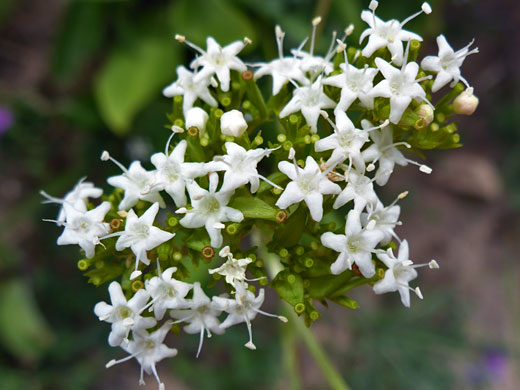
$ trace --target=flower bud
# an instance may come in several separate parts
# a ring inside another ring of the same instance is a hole
[[[208,120],[208,114],[202,109],[198,107],[194,107],[189,109],[186,115],[186,127],[188,129],[193,127],[197,128],[201,132],[205,132],[206,124]]]
[[[232,110],[223,114],[221,118],[221,130],[223,134],[236,137],[240,137],[248,127],[247,123],[241,111],[236,110]]]
[[[473,93],[473,88],[468,88],[455,98],[453,105],[454,111],[459,114],[468,115],[472,115],[478,106],[479,100]]]
[[[425,124],[425,126],[428,126],[433,121],[434,117],[434,113],[433,108],[429,105],[425,103],[423,103],[418,106],[415,110],[416,114],[418,115],[420,119],[424,120]]]

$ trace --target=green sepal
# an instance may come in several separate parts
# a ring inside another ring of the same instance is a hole
[[[350,309],[357,309],[360,307],[358,302],[353,299],[348,297],[344,295],[339,295],[341,296],[337,296],[330,298],[330,300],[340,305]]]

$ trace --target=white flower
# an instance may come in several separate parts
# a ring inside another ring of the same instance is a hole
[[[336,117],[336,124],[330,122],[334,130],[333,134],[319,140],[315,143],[315,152],[321,152],[329,150],[333,150],[332,154],[329,160],[330,164],[338,164],[342,163],[348,158],[361,173],[365,168],[365,164],[361,156],[361,149],[368,140],[369,136],[368,131],[356,129],[350,120],[346,115],[340,115]]]
[[[179,320],[175,322],[186,322],[190,323],[183,328],[186,333],[191,334],[200,334],[200,340],[196,357],[199,356],[203,343],[205,331],[208,337],[212,337],[212,332],[219,335],[225,333],[224,329],[220,328],[220,322],[217,317],[223,312],[218,305],[213,302],[204,292],[201,287],[199,282],[195,282],[193,286],[193,296],[191,300],[187,300],[187,308],[183,309],[172,310],[169,315]]]
[[[383,97],[390,98],[390,106],[391,110],[389,119],[391,123],[398,124],[404,112],[414,98],[417,101],[423,101],[428,102],[426,98],[426,93],[419,83],[425,79],[416,79],[419,69],[419,65],[415,62],[411,62],[403,65],[401,69],[397,69],[381,58],[374,59],[377,66],[385,78],[374,87],[369,94],[374,97]]]
[[[219,267],[207,271],[211,274],[217,273],[225,277],[225,282],[233,286],[237,282],[241,283],[247,280],[245,275],[247,267],[252,261],[250,257],[239,259],[235,259],[229,251],[229,246],[225,246],[220,252],[219,255],[222,257],[227,257],[227,261]]]
[[[381,132],[375,131],[370,133],[370,137],[374,143],[362,152],[365,162],[371,162],[372,168],[376,162],[380,163],[375,178],[376,183],[381,186],[385,185],[393,171],[396,164],[401,166],[405,166],[409,163],[419,166],[420,171],[427,174],[431,173],[432,169],[425,165],[406,158],[404,156],[397,147],[401,145],[410,148],[409,144],[405,142],[393,142],[393,129],[389,126],[382,129]],[[373,126],[368,120],[362,120],[362,127],[367,128]]]
[[[193,107],[187,111],[185,119],[185,127],[188,129],[193,127],[198,129],[201,134],[205,132],[207,122],[209,117],[206,111],[199,107]]]
[[[178,79],[168,86],[163,89],[163,95],[167,97],[171,97],[179,95],[183,95],[183,112],[185,117],[195,102],[199,98],[209,105],[216,107],[218,104],[215,98],[211,94],[208,88],[210,84],[210,77],[201,78],[199,74],[194,73],[190,71],[183,66],[178,66],[177,71]]]
[[[348,214],[345,229],[345,235],[340,235],[329,232],[324,233],[321,237],[321,241],[324,246],[340,253],[336,260],[331,266],[331,272],[338,275],[347,269],[351,269],[354,262],[357,265],[360,271],[365,278],[370,278],[374,276],[375,272],[375,267],[372,261],[372,255],[376,246],[383,238],[383,234],[377,230],[372,230],[362,229],[359,212],[355,210],[351,210]]]
[[[307,37],[298,48],[290,50],[292,55],[300,60],[299,63],[300,67],[304,73],[310,73],[312,77],[315,75],[323,73],[328,74],[334,70],[334,64],[330,61],[333,55],[336,53],[335,46],[336,32],[333,33],[332,42],[328,51],[325,57],[318,56],[314,54],[315,42],[317,26],[321,23],[321,17],[315,17],[312,22],[312,31],[309,52],[306,52],[302,50],[308,39]]]
[[[182,37],[178,36],[177,39],[182,42],[184,42],[201,54],[194,59],[190,65],[193,70],[202,67],[201,71],[195,76],[194,81],[198,82],[214,75],[215,74],[220,82],[220,89],[225,92],[229,91],[230,79],[230,70],[234,70],[242,72],[247,70],[246,66],[237,56],[247,44],[241,41],[236,41],[222,48],[212,37],[207,37],[207,52],[199,47],[187,41]]]
[[[322,81],[324,85],[330,85],[341,89],[341,94],[340,99],[335,109],[335,112],[346,112],[348,109],[356,99],[359,99],[362,105],[369,109],[373,109],[373,102],[374,98],[369,93],[373,87],[373,80],[379,69],[366,67],[362,69],[359,69],[347,63],[343,63],[339,65],[343,72],[343,73],[326,78]]]
[[[136,256],[136,262],[135,271],[131,274],[130,279],[134,279],[142,273],[138,269],[139,263],[142,262],[147,265],[151,263],[147,256],[147,251],[151,250],[174,237],[175,234],[167,232],[152,225],[159,210],[159,204],[156,202],[145,211],[142,216],[138,217],[132,209],[128,212],[124,231],[114,233],[108,236],[119,236],[115,247],[117,251],[121,251],[129,247]]]
[[[354,170],[355,169],[351,169],[346,173],[347,185],[341,192],[336,199],[333,208],[336,209],[341,207],[350,201],[354,199],[354,207],[359,213],[363,210],[367,204],[377,204],[378,199],[373,187],[373,180]]]
[[[284,322],[288,322],[285,317],[271,314],[260,310],[260,306],[263,304],[264,298],[264,290],[260,289],[257,298],[252,292],[246,288],[248,286],[244,284],[236,283],[235,299],[220,297],[213,297],[213,302],[215,302],[220,309],[228,313],[225,321],[220,324],[220,329],[225,329],[236,324],[245,322],[247,326],[249,335],[249,341],[244,345],[250,349],[255,350],[256,348],[252,340],[252,332],[251,321],[255,318],[258,313],[268,316],[277,318]]]
[[[311,133],[317,133],[317,123],[321,111],[325,109],[334,108],[336,103],[327,96],[323,91],[323,87],[320,76],[318,78],[312,85],[299,87],[294,90],[292,99],[287,104],[279,114],[280,118],[283,118],[293,113],[300,111],[311,129]]]
[[[141,366],[139,385],[145,385],[143,375],[143,371],[149,375],[153,374],[157,381],[159,390],[164,390],[165,388],[157,373],[156,364],[163,359],[176,356],[178,351],[174,348],[170,348],[164,344],[164,340],[171,328],[172,322],[167,320],[159,329],[151,333],[143,330],[133,330],[133,339],[126,345],[122,345],[123,349],[131,355],[119,360],[113,360],[105,364],[107,368],[134,358],[138,361]]]
[[[248,183],[251,185],[251,192],[254,193],[258,190],[260,179],[269,181],[257,172],[257,167],[258,163],[272,152],[272,149],[251,149],[246,151],[242,146],[232,142],[226,142],[225,144],[227,155],[215,157],[215,161],[207,164],[208,170],[220,171],[225,170],[223,185],[221,191],[232,191],[239,187]]]
[[[85,252],[86,258],[92,258],[95,253],[95,247],[99,242],[99,238],[109,233],[109,224],[103,222],[106,215],[111,207],[110,202],[104,202],[95,208],[89,211],[80,211],[68,203],[64,203],[64,208],[66,217],[65,228],[63,232],[57,240],[57,245],[63,245],[78,244]]]
[[[420,66],[425,70],[429,71],[438,72],[432,87],[432,92],[436,92],[453,80],[452,87],[460,80],[469,88],[469,84],[461,75],[460,68],[468,55],[474,54],[479,52],[478,47],[470,51],[469,48],[472,45],[473,41],[471,42],[465,47],[455,52],[448,43],[444,35],[439,35],[437,38],[437,42],[439,49],[438,56],[428,56],[423,59]]]
[[[86,178],[85,176],[75,185],[73,189],[66,194],[62,199],[50,196],[44,191],[40,191],[40,194],[48,200],[43,201],[42,204],[51,203],[63,204],[59,212],[57,219],[60,223],[66,221],[66,214],[63,205],[67,203],[73,206],[77,211],[87,211],[86,203],[89,198],[99,198],[103,193],[102,189],[94,187],[94,184],[90,182],[85,182]]]
[[[413,265],[413,262],[409,258],[409,249],[407,240],[403,240],[399,247],[398,258],[395,257],[391,249],[388,249],[387,252],[377,253],[377,256],[388,268],[383,279],[375,283],[373,287],[375,293],[380,294],[390,292],[399,291],[402,303],[405,307],[410,307],[410,290],[414,292],[421,300],[423,297],[419,287],[413,289],[409,286],[409,282],[417,277],[417,273],[416,268],[427,266],[432,269],[436,269],[440,267],[435,260],[431,260],[428,264]]]
[[[154,313],[157,320],[161,320],[163,317],[167,309],[176,309],[186,307],[187,303],[185,298],[188,293],[193,287],[191,284],[185,283],[177,280],[172,277],[173,273],[178,269],[175,267],[171,267],[162,272],[162,274],[158,266],[158,276],[153,277],[145,282],[145,287],[151,296]]]
[[[156,174],[156,183],[160,189],[164,189],[173,199],[177,207],[185,206],[187,200],[185,192],[185,186],[186,180],[188,180],[205,175],[207,171],[204,163],[188,163],[184,162],[184,158],[187,146],[187,140],[181,140],[175,147],[171,153],[168,152],[171,136],[166,145],[165,153],[156,153],[151,156],[151,162],[157,169]]]
[[[399,220],[400,210],[400,206],[395,204],[397,200],[404,198],[407,194],[407,191],[398,196],[398,198],[393,203],[386,207],[378,200],[375,206],[372,204],[367,204],[367,212],[361,213],[361,221],[364,227],[368,230],[379,231],[384,234],[380,245],[386,245],[391,242],[392,237],[397,237],[394,231],[395,227],[400,224]]]
[[[278,94],[285,83],[291,80],[297,81],[301,84],[309,83],[300,67],[300,60],[295,57],[283,57],[283,41],[285,34],[278,25],[277,27],[276,25],[275,32],[278,49],[279,58],[267,63],[258,63],[253,66],[259,66],[259,69],[255,72],[254,76],[256,80],[266,75],[272,75],[273,83],[272,95],[274,96]]]
[[[232,110],[224,113],[221,117],[220,121],[222,134],[230,136],[239,137],[246,131],[248,126],[246,121],[241,111],[237,110]]]
[[[151,203],[158,202],[161,207],[165,207],[164,201],[159,193],[161,189],[157,184],[155,173],[154,171],[146,171],[141,165],[139,161],[132,162],[128,170],[119,162],[110,156],[108,152],[104,151],[101,156],[101,160],[105,161],[110,160],[116,164],[124,173],[121,175],[109,177],[107,180],[108,184],[120,188],[124,190],[124,196],[119,205],[119,210],[126,210],[136,205],[139,200],[143,200]]]
[[[296,162],[282,161],[278,164],[278,169],[292,180],[287,186],[276,203],[279,208],[284,209],[295,203],[305,201],[309,209],[312,218],[318,222],[322,219],[323,213],[323,194],[337,194],[341,192],[341,187],[330,181],[326,175],[327,172],[322,172],[319,166],[311,156],[307,156],[305,168],[303,169],[297,166]]]
[[[240,211],[226,206],[234,192],[216,191],[218,184],[218,174],[214,172],[209,175],[209,191],[201,188],[195,181],[187,184],[188,192],[190,196],[191,204],[193,208],[190,210],[186,210],[186,215],[179,221],[181,225],[187,228],[196,228],[205,227],[211,239],[211,246],[217,248],[222,245],[222,234],[220,230],[226,227],[221,223],[228,221],[237,222],[241,222],[244,217]]]
[[[109,285],[108,290],[110,295],[111,305],[104,302],[97,303],[94,308],[94,313],[98,316],[100,321],[104,321],[112,324],[112,329],[110,334],[108,340],[110,346],[120,346],[128,336],[130,330],[147,329],[156,325],[156,320],[151,317],[142,317],[140,314],[146,307],[150,296],[147,291],[141,289],[137,291],[131,299],[127,301],[120,285],[118,282],[113,282]]]
[[[386,46],[391,53],[393,62],[397,65],[403,64],[403,42],[414,40],[422,41],[422,37],[416,34],[403,29],[404,25],[419,15],[423,12],[428,14],[432,12],[427,2],[422,4],[422,10],[412,15],[401,22],[394,19],[387,21],[383,21],[374,14],[378,4],[378,1],[372,1],[370,6],[371,11],[365,10],[361,12],[361,19],[370,26],[361,34],[359,44],[369,35],[369,39],[367,44],[362,51],[362,56],[369,57],[377,50]]]

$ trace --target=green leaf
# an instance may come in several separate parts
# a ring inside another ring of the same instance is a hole
[[[308,213],[305,207],[300,204],[298,208],[287,220],[276,233],[276,241],[280,243],[285,247],[290,247],[296,245],[300,240],[304,230]]]
[[[250,196],[241,196],[233,199],[229,206],[230,207],[240,210],[243,214],[245,218],[261,219],[272,220],[276,220],[277,209],[271,206],[264,201],[259,198],[254,197]]]
[[[205,247],[210,246],[210,239],[205,229],[198,229],[185,240],[186,245],[190,248],[196,251],[201,252]]]
[[[92,53],[101,47],[106,38],[106,30],[108,26],[105,12],[106,8],[101,4],[97,4],[90,2],[71,2],[67,10],[66,15],[62,24],[53,55],[53,74],[59,81],[72,80],[87,61],[92,60],[93,57]]]
[[[171,10],[171,22],[174,27],[191,41],[204,46],[208,36],[214,37],[220,44],[224,45],[236,40],[241,40],[246,36],[251,39],[254,44],[256,34],[252,24],[248,19],[247,16],[234,7],[227,0],[180,0],[175,2]]]
[[[303,281],[301,277],[297,274],[293,274],[287,269],[278,273],[271,283],[271,287],[275,289],[280,297],[293,306],[299,303],[304,303],[304,294]]]
[[[328,275],[309,279],[310,284],[307,290],[311,297],[317,299],[327,298],[331,296],[348,282],[352,278],[353,272],[347,271],[339,275]]]
[[[46,322],[35,303],[34,298],[28,289],[27,285],[20,279],[16,279],[5,282],[0,285],[0,343],[14,355],[21,360],[28,362],[37,361],[53,342],[53,336]]]
[[[155,97],[159,95],[162,88],[174,79],[174,66],[178,61],[178,47],[172,39],[166,35],[157,37],[150,35],[141,37],[130,46],[120,46],[116,48],[101,71],[95,83],[95,95],[102,117],[113,132],[122,135],[129,131],[135,115]]]

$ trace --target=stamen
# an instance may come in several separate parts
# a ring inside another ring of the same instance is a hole
[[[422,5],[421,10],[417,12],[410,16],[400,23],[400,26],[401,28],[407,23],[418,16],[423,13],[428,14],[429,14],[433,11],[427,2],[424,2]]]
[[[122,363],[131,359],[134,358],[142,352],[139,352],[141,351],[137,352],[124,358],[118,360],[114,359],[113,359],[106,364],[105,367],[108,368],[109,368],[115,365]]]
[[[353,32],[355,28],[356,27],[352,24],[350,24],[345,31],[345,35],[348,36],[350,36]]]
[[[321,17],[319,16],[312,20],[312,27],[313,25],[312,31],[310,49],[310,55],[312,56],[314,52],[315,40],[316,33],[317,27],[320,23],[321,21]]]
[[[201,325],[200,337],[198,349],[197,352],[196,357],[197,359],[199,355],[203,344],[204,336],[204,329],[206,329],[202,326]]]
[[[282,59],[283,59],[283,42],[285,35],[285,33],[284,33],[279,25],[276,25],[275,28],[275,33],[278,50],[279,58]]]
[[[373,27],[375,30],[376,26],[376,19],[375,10],[377,9],[379,2],[375,0],[372,0],[369,5],[369,9],[372,11],[373,21]]]
[[[189,47],[203,55],[206,55],[206,52],[198,46],[189,41],[187,41],[185,36],[177,34],[176,36],[175,34],[175,39],[179,42],[183,44],[185,44]]]
[[[56,225],[61,226],[67,226],[67,223],[65,222],[60,221],[51,219],[42,219],[42,221],[47,222],[55,223]]]
[[[252,329],[250,321],[246,314],[245,313],[244,317],[247,327],[249,335],[249,340],[245,345],[245,347],[252,350],[256,350],[256,346],[254,344],[252,340]]]
[[[288,319],[284,316],[277,315],[266,312],[259,309],[253,309],[254,311],[265,316],[276,318],[285,323],[289,322],[288,321]]]
[[[259,174],[258,173],[258,178],[259,178],[263,180],[274,187],[278,189],[283,190],[283,188],[273,182],[265,177]]]
[[[436,260],[432,259],[428,264],[430,269],[439,269],[440,267]]]
[[[112,157],[110,156],[109,152],[105,150],[105,151],[102,152],[101,157],[100,157],[102,161],[106,161],[110,160],[111,161],[119,167],[124,173],[128,175],[129,173],[126,167],[118,161]]]

